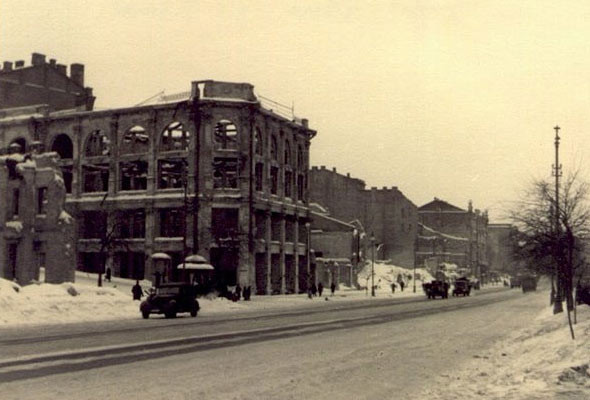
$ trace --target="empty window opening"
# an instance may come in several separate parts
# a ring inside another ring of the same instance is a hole
[[[41,187],[37,189],[37,214],[46,214],[47,210],[48,198],[48,192],[47,187]]]
[[[278,194],[278,175],[279,171],[278,167],[271,167],[270,170],[270,178],[271,190],[271,194],[276,195]]]
[[[278,146],[276,137],[273,134],[271,137],[271,153],[270,155],[272,160],[278,161]]]
[[[116,215],[116,220],[118,236],[121,238],[145,238],[145,209],[137,209],[135,210],[131,210],[119,211]]]
[[[190,132],[184,128],[183,124],[176,121],[168,125],[164,130],[161,138],[160,149],[163,151],[188,151],[189,147],[190,136]]]
[[[17,218],[19,214],[20,193],[19,189],[15,189],[13,190],[12,203],[12,218]]]
[[[238,159],[234,157],[216,157],[213,161],[213,178],[214,188],[238,188]]]
[[[292,187],[293,183],[292,176],[292,172],[288,170],[286,170],[284,174],[284,189],[285,197],[289,197],[289,199],[292,195]]]
[[[102,211],[83,211],[80,223],[80,233],[83,239],[91,239],[102,238],[106,236],[107,222],[107,213]]]
[[[68,135],[64,134],[59,134],[54,140],[51,147],[51,151],[56,152],[60,157],[60,158],[64,160],[73,158],[73,145],[72,141]]]
[[[213,237],[217,240],[223,240],[227,245],[230,240],[239,240],[239,209],[235,208],[212,208],[212,213],[211,228]]]
[[[99,130],[95,130],[95,131],[91,133],[87,140],[85,151],[85,156],[89,157],[100,156],[106,156],[110,155],[110,141],[107,135]]]
[[[236,127],[234,123],[226,119],[222,119],[215,125],[214,132],[214,139],[221,149],[237,149],[237,138],[238,132]]]
[[[16,139],[15,139],[10,143],[8,147],[10,155],[11,154],[19,153],[21,154],[25,154],[27,149],[27,144],[26,139],[22,138],[18,138]]]
[[[158,160],[158,186],[160,189],[179,188],[183,188],[188,172],[188,165],[185,159],[167,159],[167,160]]]
[[[182,237],[184,234],[184,214],[183,209],[159,209],[159,233],[161,237]]]
[[[258,191],[263,191],[263,178],[264,164],[262,163],[256,163],[255,168],[255,190]]]
[[[100,164],[89,164],[83,166],[83,192],[104,192],[108,191],[109,171],[109,164],[104,163]]]
[[[149,151],[149,136],[147,135],[145,130],[142,126],[136,125],[127,130],[124,134],[121,143],[120,150],[121,154],[130,154],[145,153]]]
[[[130,190],[146,190],[147,186],[147,181],[148,163],[145,161],[135,161],[131,162],[124,162],[120,163],[121,185],[121,191]]]
[[[254,146],[255,150],[255,154],[258,155],[263,156],[264,146],[262,135],[260,129],[256,128],[255,135],[255,142]]]

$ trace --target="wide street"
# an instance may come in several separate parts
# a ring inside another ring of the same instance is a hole
[[[4,329],[0,333],[0,381],[4,398],[68,399],[95,398],[237,399],[272,398],[420,398],[420,393],[446,370],[455,368],[484,351],[510,331],[527,325],[547,302],[546,290],[524,295],[519,290],[498,289],[478,292],[472,297],[429,300],[421,297],[404,299],[371,299],[350,303],[325,302],[324,307],[302,307],[281,312],[271,311],[180,318],[169,320],[157,317],[145,320],[124,321],[35,328]]]

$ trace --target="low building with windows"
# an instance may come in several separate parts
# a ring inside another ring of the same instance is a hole
[[[215,277],[219,284],[249,286],[258,294],[286,293],[306,290],[309,228],[305,225],[310,220],[307,189],[310,143],[316,132],[308,127],[307,120],[297,118],[279,105],[254,94],[252,84],[209,81],[193,81],[189,91],[171,96],[163,96],[152,103],[133,107],[95,111],[77,108],[56,111],[47,106],[24,108],[20,119],[0,119],[0,147],[6,148],[15,142],[25,146],[37,141],[46,150],[60,154],[59,164],[67,193],[66,207],[76,220],[78,269],[97,272],[109,267],[115,276],[150,279],[152,274],[150,256],[155,253],[167,253],[171,258],[172,271],[189,254],[201,254],[215,267]]]

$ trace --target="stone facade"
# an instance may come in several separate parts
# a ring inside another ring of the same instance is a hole
[[[67,67],[62,64],[57,64],[55,58],[46,63],[45,55],[33,52],[31,66],[25,66],[24,61],[11,62],[5,61],[0,72],[0,109],[46,104],[51,111],[77,108],[85,110],[92,110],[95,98],[92,93],[92,88],[84,87],[84,65],[75,63],[70,65],[70,76],[67,75]]]
[[[308,128],[308,121],[274,112],[255,96],[251,84],[211,81],[192,82],[191,90],[148,105],[101,111],[75,110],[55,113],[46,108],[22,118],[0,119],[0,148],[18,140],[27,144],[36,140],[44,148],[58,153],[67,194],[67,209],[78,220],[76,232],[79,269],[98,272],[105,266],[116,276],[150,279],[153,273],[150,254],[165,253],[171,256],[172,279],[176,279],[174,269],[186,255],[197,254],[205,256],[215,268],[215,278],[220,285],[251,286],[254,293],[264,294],[306,291],[308,249],[306,224],[309,220],[307,180],[310,143],[316,132]]]
[[[417,229],[418,215],[416,206],[396,187],[384,187],[380,189],[373,187],[367,190],[364,181],[345,175],[340,174],[334,169],[313,166],[310,172],[310,193],[311,201],[318,203],[327,208],[330,215],[344,221],[349,221],[359,220],[368,234],[372,232],[375,236],[376,243],[382,244],[376,258],[387,259],[400,266],[410,267],[414,266],[414,245]]]
[[[75,244],[73,219],[64,209],[66,196],[64,183],[57,162],[57,153],[48,153],[37,155],[14,153],[0,157],[0,241],[0,276],[6,279],[14,280],[23,285],[39,279],[40,268],[45,267],[45,281],[51,283],[59,283],[67,281],[74,281],[75,259]]]
[[[488,269],[487,254],[488,224],[487,212],[480,212],[480,210],[474,210],[470,202],[467,211],[442,200],[435,198],[434,200],[418,208],[420,231],[416,245],[416,262],[419,267],[428,263],[436,265],[441,262],[448,262],[453,263],[472,274],[481,278]]]

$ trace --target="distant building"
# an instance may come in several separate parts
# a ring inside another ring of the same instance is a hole
[[[516,227],[510,224],[493,223],[488,225],[488,235],[487,252],[490,270],[503,273],[509,273],[513,272],[516,264],[513,258],[513,254],[514,250],[513,246],[514,236],[517,231]]]
[[[25,156],[16,152],[8,155],[0,156],[0,267],[0,277],[10,280],[15,280],[22,285],[28,284],[34,280],[39,280],[41,268],[45,268],[45,281],[51,283],[59,283],[67,281],[74,281],[75,261],[75,229],[72,217],[64,210],[66,193],[64,183],[57,162],[57,154],[49,153]]]
[[[25,65],[24,61],[9,62],[5,61],[0,72],[0,109],[13,108],[46,104],[51,111],[70,109],[76,109],[88,111],[93,109],[95,97],[91,88],[84,86],[84,65],[76,63],[70,65],[70,76],[67,75],[67,65],[58,64],[54,58],[46,62],[45,54],[33,53],[30,65]]]
[[[377,244],[382,244],[375,258],[388,259],[400,266],[410,267],[414,266],[414,246],[417,229],[418,216],[416,205],[410,200],[396,187],[387,187],[366,189],[364,181],[337,172],[335,168],[331,170],[324,167],[314,167],[310,171],[310,193],[311,201],[316,202],[327,208],[329,214],[333,217],[343,221],[359,220],[369,236],[373,232]]]
[[[60,89],[74,88],[81,97],[72,96],[60,101],[54,100],[54,83],[27,82],[33,75],[21,75],[20,88],[42,86],[48,96],[44,105],[34,106],[43,99],[23,95],[19,103],[0,103],[11,107],[34,103],[29,108],[18,108],[20,116],[4,117],[0,109],[0,148],[19,142],[23,148],[36,141],[44,148],[59,154],[59,163],[67,193],[66,206],[76,220],[76,249],[79,269],[92,272],[104,272],[104,266],[111,268],[114,276],[151,279],[154,273],[150,256],[155,253],[165,253],[171,257],[171,280],[180,276],[176,268],[188,254],[201,254],[215,267],[215,279],[220,286],[232,285],[251,286],[254,293],[264,294],[306,291],[309,228],[308,187],[309,149],[316,132],[308,127],[308,120],[294,117],[291,109],[256,95],[252,84],[212,81],[194,81],[186,92],[160,97],[150,103],[126,108],[92,111],[89,92],[83,90],[78,67],[72,69],[69,78],[34,54],[32,71],[43,71],[66,79]],[[11,76],[16,71],[6,68],[2,76]]]
[[[418,266],[429,265],[436,265],[441,262],[455,263],[459,268],[467,271],[471,274],[484,279],[488,269],[487,252],[488,228],[488,218],[487,213],[474,210],[470,201],[467,211],[445,201],[435,198],[434,200],[418,208],[418,214],[420,229],[416,246],[416,262]]]

